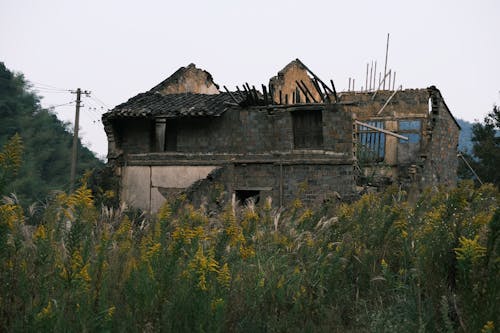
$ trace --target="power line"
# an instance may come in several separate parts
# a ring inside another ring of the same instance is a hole
[[[109,109],[109,106],[101,100],[94,96],[90,96],[90,98],[94,100],[103,106],[107,109]]]
[[[47,84],[39,82],[33,81],[27,81],[35,85],[42,86],[44,86],[48,88],[53,89],[59,90],[70,91],[69,89],[59,88],[52,85]]]
[[[75,101],[71,101],[63,104],[55,105],[54,105],[47,107],[50,109],[59,107],[69,105],[75,103]]]
[[[47,90],[41,90],[40,88],[36,88],[31,90],[38,93],[46,94],[44,93],[64,93],[66,94],[71,91],[67,90],[69,91],[63,91]]]

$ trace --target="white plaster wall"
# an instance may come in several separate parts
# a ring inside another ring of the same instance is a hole
[[[160,192],[158,188],[177,189],[185,189],[198,180],[206,178],[208,174],[216,168],[216,166],[128,166],[123,168],[122,185],[121,198],[130,206],[154,213],[158,211],[161,206],[166,200]]]
[[[121,200],[125,202],[130,206],[144,210],[149,212],[150,206],[150,175],[151,171],[149,166],[128,166],[122,168],[122,177]]]
[[[178,188],[185,188],[189,186],[199,179],[206,178],[207,175],[217,167],[213,166],[152,166],[152,181],[151,183],[153,187]]]

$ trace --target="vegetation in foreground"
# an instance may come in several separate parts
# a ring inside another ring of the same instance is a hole
[[[498,208],[499,192],[490,184],[477,189],[466,181],[454,190],[429,190],[413,205],[408,204],[399,190],[393,188],[382,194],[367,194],[353,204],[333,204],[310,210],[297,200],[286,210],[274,210],[269,199],[261,208],[252,205],[239,209],[228,208],[221,214],[209,214],[184,202],[182,198],[163,207],[156,218],[147,218],[120,210],[95,207],[90,190],[83,186],[71,195],[59,194],[50,201],[36,220],[13,199],[6,198],[0,208],[0,331],[178,331],[201,332],[232,331],[250,332],[261,331],[299,332],[306,331],[372,332],[433,331],[493,332],[500,324],[497,307],[500,302],[500,212]]]

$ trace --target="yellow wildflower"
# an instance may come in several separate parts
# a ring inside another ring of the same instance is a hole
[[[384,258],[381,260],[381,265],[384,270],[386,270],[388,267],[388,265]]]
[[[201,273],[199,277],[198,287],[203,291],[207,291],[208,289],[206,283],[206,278],[204,273]]]
[[[283,287],[285,281],[284,276],[281,276],[277,284],[277,288],[280,289]]]
[[[246,247],[244,245],[240,245],[240,253],[243,259],[247,259],[247,258],[255,256],[255,251],[253,247],[254,246],[250,246]]]
[[[483,327],[481,331],[481,333],[487,333],[494,332],[495,326],[493,321],[488,321]]]
[[[39,225],[35,231],[33,235],[33,237],[35,240],[39,239],[43,239],[42,240],[47,238],[46,229],[44,225]]]
[[[115,306],[111,306],[107,311],[106,315],[106,319],[110,319],[112,318],[114,314],[116,309]]]
[[[299,223],[303,223],[305,221],[313,217],[313,213],[311,209],[306,209],[299,219]]]
[[[217,279],[220,284],[226,287],[229,287],[231,279],[231,276],[229,267],[227,263],[225,263],[218,272]]]
[[[462,236],[459,240],[460,246],[454,249],[457,257],[457,260],[462,261],[468,261],[473,263],[477,262],[480,258],[484,256],[486,251],[486,248],[480,245],[478,241],[479,237],[477,236],[473,239],[468,239]]]
[[[302,207],[303,205],[301,201],[299,200],[301,199],[295,199],[292,204],[292,205],[294,209],[298,209]]]
[[[51,317],[53,315],[52,302],[53,301],[49,300],[47,306],[44,307],[36,316],[38,320]]]

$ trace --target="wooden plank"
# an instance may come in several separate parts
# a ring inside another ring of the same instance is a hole
[[[264,96],[264,101],[267,106],[268,103],[268,95],[266,86],[263,84],[262,83],[262,88]]]
[[[242,99],[243,101],[245,98],[245,97],[241,91],[239,87],[240,86],[236,86],[237,91],[239,95]]]
[[[398,134],[384,129],[378,128],[369,124],[362,122],[356,120],[355,123],[359,125],[361,125],[374,130],[377,131],[379,131],[386,134],[408,141],[408,137],[403,136]]]
[[[312,81],[314,87],[318,93],[320,97],[322,102],[324,102],[324,95],[318,84],[317,79],[314,78]]]
[[[377,112],[377,115],[380,115],[381,112],[382,114],[382,112],[392,99],[399,90],[395,90],[393,93],[385,103],[381,109]],[[402,85],[401,88],[402,90]]]
[[[329,93],[334,93],[317,75],[308,68],[305,64],[300,61],[300,59],[296,59],[306,70],[308,72],[315,78],[319,81],[325,90],[329,90],[331,92]]]
[[[239,104],[239,102],[238,101],[228,89],[224,84],[223,87],[225,90],[230,96],[233,101],[237,104]]]
[[[334,83],[332,79],[330,79],[330,83],[331,83],[335,99],[335,102],[339,101],[338,100],[337,93],[335,88]]]
[[[314,103],[318,103],[318,102],[314,97],[311,92],[308,88],[303,81],[304,80],[300,80],[300,84],[301,83],[303,87],[310,96]]]
[[[297,86],[304,95],[306,99],[306,103],[309,103],[308,98],[309,100],[307,93],[300,84],[297,80],[295,81]]]

